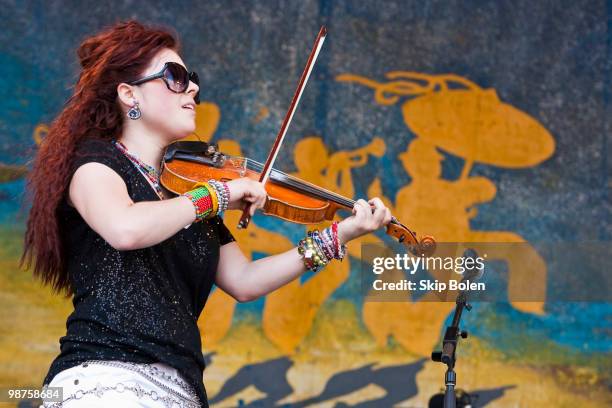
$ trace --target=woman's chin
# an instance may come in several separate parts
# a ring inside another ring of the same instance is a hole
[[[196,126],[195,115],[189,124],[186,130],[187,133],[190,134],[196,131]]]
[[[168,144],[183,140],[189,136],[193,135],[194,133],[195,128],[192,129],[194,130],[189,131],[173,132],[171,136],[169,137]]]
[[[186,126],[182,128],[178,131],[174,133],[175,137],[179,140],[191,135],[195,132],[196,129],[195,122],[190,125]]]

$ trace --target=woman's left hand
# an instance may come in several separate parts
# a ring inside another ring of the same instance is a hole
[[[345,219],[338,224],[338,238],[344,244],[358,237],[375,231],[381,227],[388,225],[392,218],[390,210],[386,207],[380,199],[376,197],[368,201],[361,199],[356,202],[353,208],[353,215]]]

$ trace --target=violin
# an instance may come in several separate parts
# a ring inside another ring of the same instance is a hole
[[[160,181],[165,188],[175,194],[182,194],[192,189],[197,182],[205,182],[211,179],[226,181],[244,177],[259,180],[264,165],[250,158],[227,155],[219,151],[216,145],[198,141],[178,141],[168,146],[164,155]],[[262,211],[264,215],[268,215],[299,224],[317,224],[324,221],[332,221],[339,210],[352,210],[355,201],[273,168],[265,187],[268,198]],[[411,252],[418,255],[431,254],[435,248],[435,240],[428,236],[419,239],[413,231],[394,218],[387,226],[386,233],[406,245]]]
[[[236,157],[220,153],[215,145],[195,141],[181,141],[171,144],[165,152],[160,179],[161,184],[170,191],[176,194],[182,194],[192,189],[197,182],[204,182],[211,179],[227,181],[237,178],[247,177],[258,180],[265,186],[268,198],[263,209],[264,215],[271,215],[289,221],[302,224],[316,224],[325,220],[332,221],[339,209],[352,211],[355,201],[277,170],[273,166],[293,116],[327,34],[327,29],[323,25],[318,34],[291,102],[273,146],[264,165],[248,158]],[[432,253],[435,249],[435,240],[428,236],[419,240],[414,232],[394,218],[387,226],[387,233],[406,245],[411,252],[418,256]],[[250,204],[246,205],[237,228],[247,228],[250,221]],[[375,152],[379,152],[384,145],[381,140],[376,140],[372,143]],[[365,150],[358,153],[363,156]]]

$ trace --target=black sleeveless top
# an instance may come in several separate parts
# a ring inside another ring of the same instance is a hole
[[[175,368],[195,389],[204,407],[208,405],[202,376],[205,366],[200,334],[197,322],[214,282],[221,246],[235,240],[220,217],[194,224],[157,245],[142,249],[127,251],[116,250],[86,224],[78,212],[64,200],[58,210],[67,268],[74,291],[73,300],[74,310],[67,320],[67,334],[59,340],[61,352],[51,365],[43,384],[48,384],[57,373],[91,359],[127,361],[141,363],[161,362]],[[129,194],[134,202],[160,200],[145,178],[136,168],[110,141],[87,139],[78,146],[71,167],[72,175],[80,165],[90,162],[102,163],[112,169],[124,180]]]

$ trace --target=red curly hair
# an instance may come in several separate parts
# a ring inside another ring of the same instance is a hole
[[[84,138],[113,139],[121,134],[125,116],[118,102],[117,85],[138,78],[159,51],[168,47],[178,52],[180,46],[175,35],[164,29],[148,27],[136,21],[131,20],[119,23],[83,41],[77,51],[82,69],[73,93],[62,111],[51,125],[49,132],[42,142],[34,161],[33,168],[28,177],[27,189],[33,203],[28,218],[21,264],[29,268],[33,265],[33,274],[58,293],[64,292],[68,298],[73,292],[68,274],[65,267],[65,250],[62,240],[61,227],[58,222],[57,209],[67,192],[71,177],[70,170],[75,147]]]

